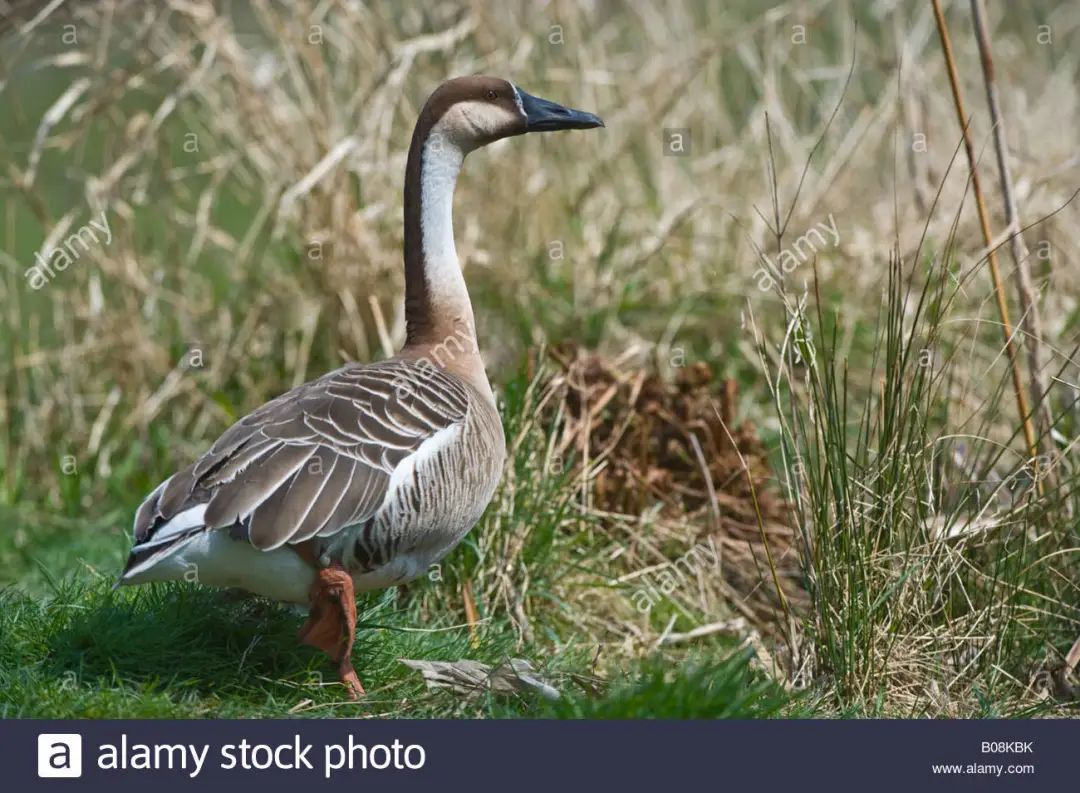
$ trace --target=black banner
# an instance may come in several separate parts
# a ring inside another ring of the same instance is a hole
[[[1069,721],[774,721],[735,722],[427,721],[54,721],[0,721],[4,790],[75,789],[164,793],[189,789],[234,790],[257,783],[260,793],[328,788],[431,792],[436,789],[480,791],[661,790],[674,785],[706,789],[803,790],[807,784],[831,790],[1076,790],[1077,725]]]

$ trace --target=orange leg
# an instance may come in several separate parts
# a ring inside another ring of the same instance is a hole
[[[351,653],[355,639],[356,619],[355,596],[351,577],[339,564],[326,568],[318,569],[316,580],[311,589],[311,606],[308,618],[300,631],[299,637],[302,642],[322,650],[337,664],[340,680],[346,686],[350,700],[366,694],[351,663]]]

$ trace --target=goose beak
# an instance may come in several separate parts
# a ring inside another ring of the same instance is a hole
[[[568,129],[585,129],[605,126],[603,121],[594,114],[565,107],[554,102],[531,95],[518,89],[526,117],[528,132],[553,131]]]

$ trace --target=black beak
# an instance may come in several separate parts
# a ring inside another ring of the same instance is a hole
[[[543,131],[554,131],[568,129],[585,129],[605,126],[603,121],[594,114],[565,107],[554,102],[531,95],[519,89],[519,93],[526,116],[528,132]]]

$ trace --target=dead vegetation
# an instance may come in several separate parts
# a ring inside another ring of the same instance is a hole
[[[760,630],[778,637],[785,615],[772,580],[770,558],[774,560],[787,602],[805,603],[797,552],[793,547],[790,507],[777,492],[776,480],[752,422],[736,417],[736,384],[731,378],[717,383],[707,362],[699,361],[676,371],[672,382],[646,367],[606,357],[568,345],[550,352],[559,369],[551,384],[562,392],[557,411],[562,421],[556,454],[577,460],[588,483],[588,505],[601,513],[622,518],[610,522],[611,539],[628,547],[620,562],[630,571],[656,564],[655,549],[665,548],[673,560],[685,550],[710,539],[723,557],[713,576],[703,575],[695,589],[716,589],[710,600],[724,604],[722,613],[741,612]],[[647,529],[634,523],[645,516]]]

